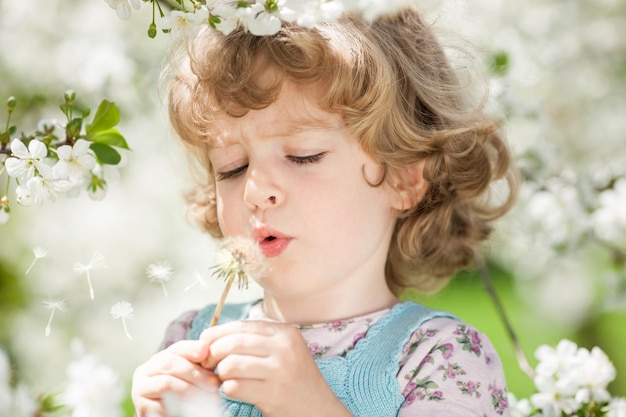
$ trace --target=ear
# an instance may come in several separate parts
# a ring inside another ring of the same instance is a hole
[[[394,194],[392,201],[392,207],[399,211],[407,210],[417,205],[421,200],[428,189],[429,183],[423,177],[423,173],[424,161],[409,165],[390,177],[390,184]]]

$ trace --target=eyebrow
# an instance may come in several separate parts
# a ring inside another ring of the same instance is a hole
[[[311,130],[329,130],[340,129],[341,127],[329,122],[316,119],[302,119],[298,120],[294,120],[287,125],[282,127],[270,136],[275,137],[283,138],[295,136],[303,132]],[[224,138],[218,135],[214,141],[209,146],[209,150],[219,148],[225,148],[237,141],[230,137]]]
[[[275,133],[275,136],[284,137],[293,136],[308,130],[331,130],[338,129],[341,127],[331,123],[324,121],[312,119],[306,119],[304,120],[296,120],[289,124],[285,127]]]

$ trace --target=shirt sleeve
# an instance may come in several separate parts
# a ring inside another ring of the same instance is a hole
[[[507,398],[506,384],[500,358],[488,338],[483,334],[467,324],[449,318],[437,318],[427,322],[415,331],[405,346],[400,359],[400,369],[397,376],[405,401],[397,417],[429,417],[434,416],[459,417],[474,417],[509,416]]]
[[[187,339],[187,334],[191,324],[199,312],[195,310],[185,312],[175,319],[167,326],[164,337],[159,346],[159,351],[165,349],[176,342]]]

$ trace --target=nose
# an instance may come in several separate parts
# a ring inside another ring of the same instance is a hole
[[[243,197],[244,203],[252,210],[263,210],[280,205],[284,198],[284,194],[281,188],[266,170],[255,168],[251,169],[248,167]]]

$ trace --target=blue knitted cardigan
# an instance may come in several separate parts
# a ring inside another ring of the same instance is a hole
[[[355,417],[395,417],[404,401],[397,379],[399,368],[398,360],[405,345],[414,331],[425,322],[436,317],[444,317],[455,318],[450,313],[434,310],[413,302],[404,302],[396,305],[370,328],[366,334],[345,357],[336,356],[324,359],[317,359],[316,363],[330,387],[335,394]],[[262,417],[261,412],[253,405],[228,398],[222,393],[226,417]],[[192,323],[187,335],[189,339],[197,339],[211,320],[215,305],[209,305],[200,311]],[[250,307],[255,303],[227,304],[221,313],[219,324],[246,318]]]

